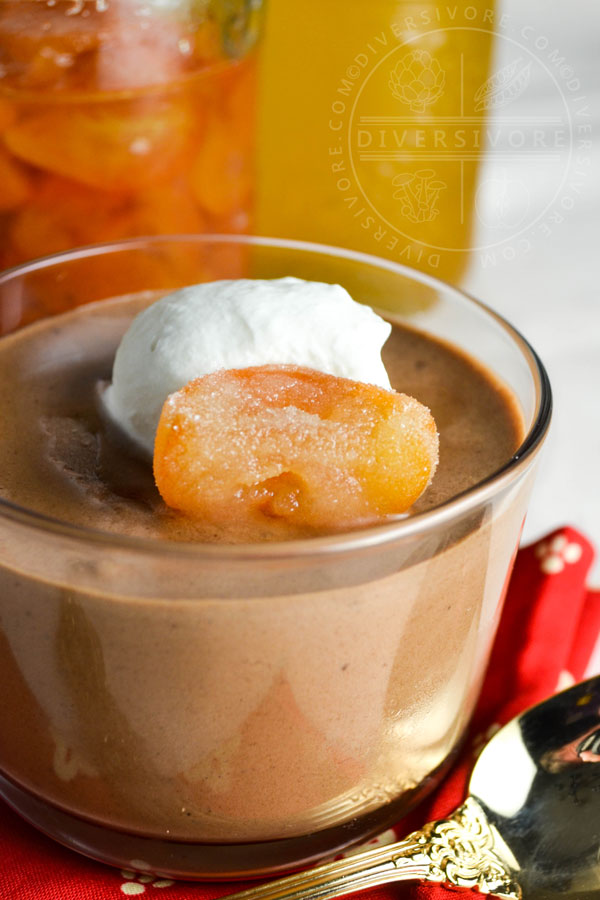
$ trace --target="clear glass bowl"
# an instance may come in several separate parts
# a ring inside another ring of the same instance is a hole
[[[120,293],[142,290],[168,290],[191,282],[231,276],[274,277],[289,275],[343,284],[352,295],[397,319],[455,344],[490,369],[516,395],[525,423],[524,442],[500,470],[437,508],[400,520],[345,534],[298,541],[233,546],[180,543],[114,534],[64,523],[0,499],[0,735],[0,795],[29,822],[66,845],[108,864],[186,878],[237,878],[290,869],[331,854],[390,826],[435,787],[453,759],[478,695],[520,535],[538,453],[549,424],[551,403],[547,377],[534,351],[508,323],[460,291],[394,263],[346,250],[266,238],[188,236],[141,239],[87,248],[39,260],[0,275],[1,321],[5,332],[54,311],[116,294],[109,272],[118,269]]]

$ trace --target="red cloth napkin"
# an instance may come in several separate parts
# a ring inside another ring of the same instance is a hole
[[[563,528],[519,552],[509,588],[505,608],[478,708],[462,756],[435,794],[398,825],[371,843],[387,843],[431,820],[445,816],[461,803],[477,754],[499,726],[530,705],[575,682],[600,672],[600,659],[594,663],[594,653],[600,634],[600,592],[586,589],[586,577],[593,559],[593,550],[585,538],[573,529]],[[127,897],[144,895],[144,900],[211,900],[249,885],[240,883],[188,883],[113,869],[83,858],[45,838],[0,802],[0,899],[7,900],[123,900]],[[432,885],[392,885],[362,893],[361,900],[445,900],[452,896],[446,889]]]

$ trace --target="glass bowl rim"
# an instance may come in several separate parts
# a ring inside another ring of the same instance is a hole
[[[83,543],[137,553],[201,560],[244,561],[308,557],[348,553],[422,535],[431,529],[445,525],[484,504],[510,484],[529,464],[547,433],[552,411],[552,392],[547,372],[537,353],[523,335],[501,315],[462,289],[433,276],[392,260],[358,251],[314,242],[254,235],[216,234],[180,234],[143,236],[83,246],[37,258],[0,272],[0,286],[17,277],[64,262],[161,243],[229,243],[314,253],[359,262],[403,276],[447,294],[452,294],[476,306],[506,332],[527,362],[535,383],[536,405],[531,424],[521,444],[503,466],[479,482],[441,504],[421,513],[340,533],[295,540],[254,543],[227,544],[174,541],[121,534],[70,523],[20,506],[0,497],[0,516],[39,531]]]

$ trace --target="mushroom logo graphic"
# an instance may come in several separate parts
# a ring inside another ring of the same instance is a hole
[[[397,189],[393,194],[394,199],[400,200],[401,206],[401,213],[405,218],[414,223],[419,223],[432,221],[438,216],[439,212],[436,205],[440,192],[447,187],[446,183],[435,179],[435,172],[430,169],[421,169],[413,173],[404,173],[398,174],[392,179],[392,183]]]

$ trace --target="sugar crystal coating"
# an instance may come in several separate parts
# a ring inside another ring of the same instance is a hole
[[[267,365],[234,370],[224,370],[196,378],[165,401],[157,432],[154,456],[154,474],[159,491],[167,504],[185,514],[223,527],[234,521],[251,531],[276,523],[285,537],[347,529],[406,512],[426,488],[434,472],[438,455],[438,435],[430,411],[411,397],[370,385],[292,365]]]

